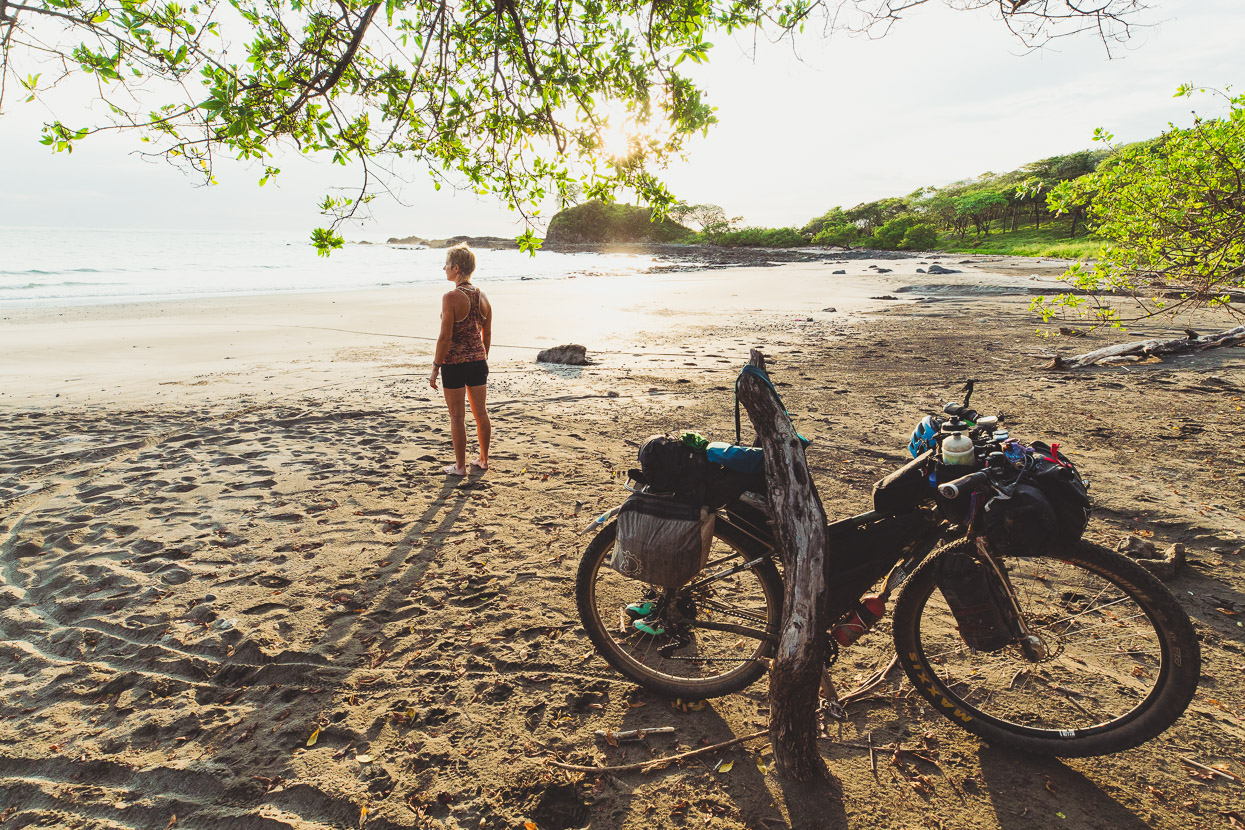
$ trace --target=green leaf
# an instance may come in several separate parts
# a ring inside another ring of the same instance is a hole
[[[529,227],[523,234],[519,235],[516,239],[520,251],[529,253],[530,256],[535,257],[537,250],[543,245],[543,239],[537,238]]]
[[[331,255],[332,251],[340,248],[344,245],[344,240],[336,231],[329,229],[317,228],[312,231],[311,238],[311,242],[316,249],[318,255],[326,257]]]

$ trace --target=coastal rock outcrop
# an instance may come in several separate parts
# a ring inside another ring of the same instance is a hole
[[[448,248],[463,242],[473,248],[498,250],[503,249],[517,249],[518,245],[515,239],[487,236],[474,237],[465,235],[461,235],[443,239],[426,239],[414,235],[406,237],[392,237],[387,240],[387,244],[396,245],[420,245],[435,249]]]

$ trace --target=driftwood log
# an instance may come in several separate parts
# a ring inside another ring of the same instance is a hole
[[[1214,335],[1202,336],[1192,333],[1184,338],[1172,339],[1151,339],[1110,346],[1088,352],[1074,357],[1066,358],[1056,355],[1046,369],[1073,369],[1108,362],[1147,357],[1159,357],[1170,354],[1203,351],[1208,349],[1245,343],[1245,326],[1238,327]]]
[[[755,375],[745,374],[738,384],[739,400],[747,411],[764,451],[768,501],[775,535],[784,565],[785,587],[780,638],[770,674],[770,738],[778,771],[803,782],[826,771],[817,747],[817,707],[823,664],[826,533],[826,515],[813,483],[798,435],[774,390]],[[752,349],[750,364],[764,370],[765,362],[760,350]]]

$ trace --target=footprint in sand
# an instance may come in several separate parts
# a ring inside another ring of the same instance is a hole
[[[169,565],[167,570],[158,570],[161,580],[167,584],[172,585],[179,585],[190,581],[192,574],[188,571],[174,565]]]

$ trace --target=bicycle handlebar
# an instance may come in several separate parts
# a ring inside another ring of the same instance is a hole
[[[982,470],[939,485],[938,490],[941,495],[948,499],[957,499],[961,493],[969,490],[989,480],[989,470]]]

